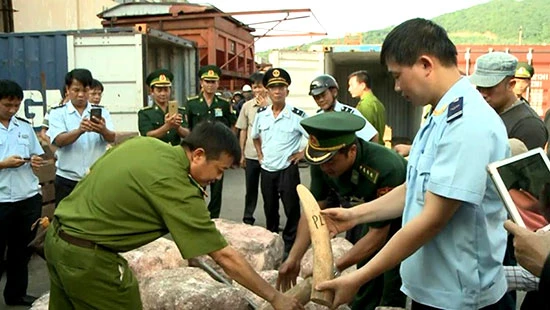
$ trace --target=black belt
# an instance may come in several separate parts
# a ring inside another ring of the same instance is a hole
[[[60,229],[58,232],[59,237],[65,241],[71,244],[82,247],[87,248],[96,248],[97,244],[91,241],[76,237],[70,235],[66,233],[62,230]]]

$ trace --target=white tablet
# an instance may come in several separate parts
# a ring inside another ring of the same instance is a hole
[[[541,229],[548,230],[550,225],[538,211],[538,201],[545,183],[550,183],[550,162],[547,156],[541,148],[537,148],[521,154],[488,165],[488,171],[497,189],[512,220],[522,227],[525,227],[533,231]]]

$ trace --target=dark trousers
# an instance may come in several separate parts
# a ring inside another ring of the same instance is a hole
[[[18,202],[0,203],[0,235],[1,241],[7,249],[6,259],[4,263],[6,275],[6,283],[3,294],[6,302],[15,301],[26,295],[28,284],[28,263],[32,254],[32,250],[27,246],[35,237],[36,230],[31,230],[31,226],[41,215],[42,196],[38,194],[34,196]]]
[[[262,169],[261,172],[261,190],[264,202],[264,209],[266,220],[266,228],[270,231],[278,233],[279,223],[279,197],[283,204],[284,210],[287,220],[282,236],[285,244],[285,252],[289,252],[295,240],[297,228],[300,216],[300,207],[299,198],[295,187],[300,183],[300,177],[297,165],[291,165],[283,170],[272,172]]]
[[[210,217],[213,219],[215,218],[219,218],[221,210],[222,199],[223,183],[223,176],[222,174],[222,178],[219,180],[210,184],[210,201],[208,205],[208,209],[210,213]]]
[[[246,189],[245,202],[245,206],[243,218],[243,222],[247,224],[253,225],[255,221],[254,214],[256,208],[258,196],[258,191],[261,169],[260,165],[258,160],[246,159],[245,176]]]
[[[76,186],[78,182],[56,175],[54,183],[55,189],[55,206],[57,207],[61,201],[63,199],[69,195],[73,190]]]
[[[508,306],[506,296],[505,294],[497,303],[482,308],[479,310],[498,310],[509,309]],[[428,306],[418,303],[413,300],[412,301],[411,310],[441,310],[441,309]]]

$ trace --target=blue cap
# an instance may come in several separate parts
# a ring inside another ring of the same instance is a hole
[[[515,73],[518,61],[517,58],[510,54],[502,52],[492,52],[479,57],[476,62],[475,72],[470,77],[471,83],[478,87],[493,87],[500,83],[504,78],[509,76],[513,77]]]

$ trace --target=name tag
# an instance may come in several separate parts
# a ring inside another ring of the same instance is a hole
[[[221,108],[215,108],[214,111],[215,117],[223,117],[223,112]]]

